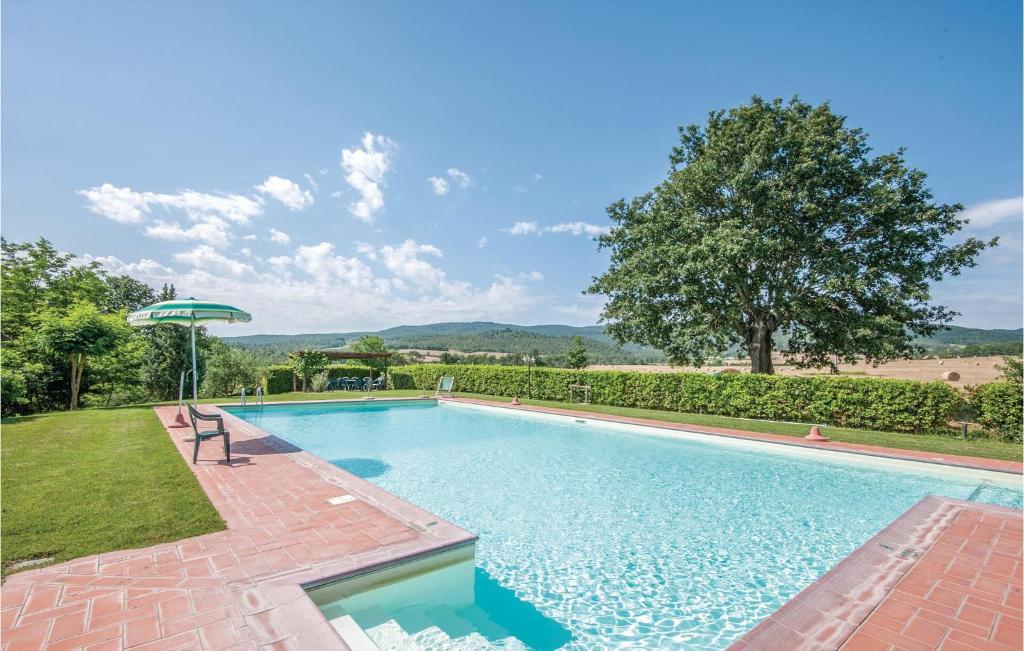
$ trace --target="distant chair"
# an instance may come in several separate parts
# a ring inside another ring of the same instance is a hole
[[[362,379],[361,384],[359,390],[364,391],[369,391],[371,384],[371,377],[367,376]]]
[[[435,394],[435,398],[446,393],[448,397],[453,397],[454,377],[452,376],[442,376],[439,380]]]
[[[381,390],[387,388],[384,386],[385,382],[385,377],[379,377],[373,381],[372,386],[373,390]]]
[[[210,439],[218,437],[222,437],[225,456],[227,461],[230,462],[230,432],[224,428],[222,415],[209,415],[198,412],[192,404],[186,402],[190,417],[192,427],[194,431],[195,438],[193,458],[193,465],[197,462],[198,453],[201,442]],[[216,422],[216,430],[199,430],[199,421],[208,422]]]

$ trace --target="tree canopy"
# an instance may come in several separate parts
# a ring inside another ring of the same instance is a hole
[[[962,205],[934,203],[924,172],[907,166],[902,149],[873,157],[864,131],[846,126],[844,117],[833,113],[828,103],[814,106],[795,99],[766,101],[755,96],[749,104],[710,113],[706,124],[680,127],[680,143],[671,152],[668,178],[649,193],[612,204],[607,211],[615,226],[598,243],[612,254],[608,271],[593,280],[588,292],[608,297],[602,317],[614,339],[660,347],[674,362],[698,364],[738,343],[750,358],[752,372],[772,373],[776,332],[789,336],[785,355],[792,364],[819,367],[862,359],[874,363],[914,353],[913,337],[933,334],[956,314],[931,302],[930,283],[974,265],[978,252],[997,243],[968,238],[954,244],[950,238],[963,228]]]

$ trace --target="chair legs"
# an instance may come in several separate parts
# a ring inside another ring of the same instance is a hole
[[[228,432],[226,432],[222,435],[223,441],[223,445],[225,456],[227,461],[230,462],[230,436]],[[193,464],[197,463],[199,449],[202,438],[196,435],[193,454]]]

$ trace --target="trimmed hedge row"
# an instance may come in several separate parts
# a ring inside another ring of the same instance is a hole
[[[1020,442],[1024,439],[1024,408],[1022,408],[1022,387],[1019,383],[1005,382],[996,382],[973,387],[967,391],[975,420],[986,430],[1005,440]]]
[[[655,373],[608,371],[584,371],[550,368],[535,368],[532,372],[532,396],[541,400],[568,401],[568,383],[585,384],[591,386],[591,401],[596,404],[762,419],[827,423],[835,426],[917,433],[943,430],[959,414],[963,406],[963,396],[945,383],[873,378],[815,377],[790,377],[747,374]],[[472,365],[430,365],[403,366],[392,373],[392,387],[433,390],[442,374],[455,376],[457,391],[502,396],[527,396],[528,370],[524,367]]]
[[[292,367],[288,365],[275,365],[267,368],[264,383],[264,392],[268,394],[283,393],[292,391]],[[370,367],[351,365],[334,365],[328,367],[329,379],[333,380],[342,377],[366,377],[370,375]],[[297,378],[297,383],[301,390],[301,378]],[[375,378],[379,375],[379,371],[374,371]]]

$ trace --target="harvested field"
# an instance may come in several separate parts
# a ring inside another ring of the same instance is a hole
[[[1003,362],[1001,356],[984,357],[910,360],[897,360],[874,367],[863,364],[840,366],[840,374],[850,376],[868,376],[928,381],[941,380],[943,372],[952,371],[960,374],[960,380],[947,382],[954,386],[965,386],[996,381],[1001,378],[1001,372],[995,367]],[[750,368],[746,360],[729,360],[727,364],[699,368],[664,365],[590,365],[587,370],[612,370],[654,372],[717,372],[728,368],[745,372]],[[777,374],[806,376],[827,374],[826,370],[801,369],[785,365],[781,357],[775,360]]]

